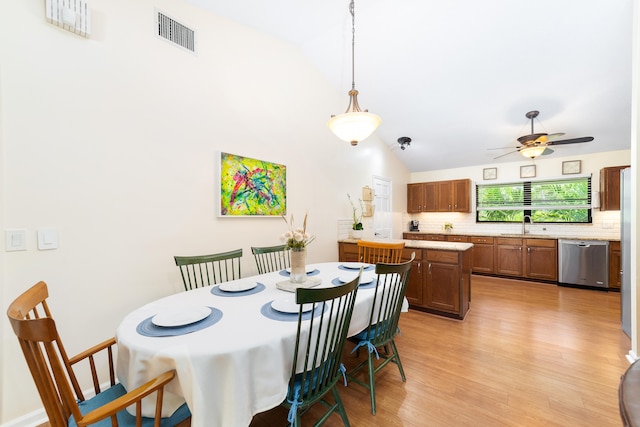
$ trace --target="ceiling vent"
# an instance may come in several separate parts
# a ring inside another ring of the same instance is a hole
[[[195,53],[195,31],[178,22],[159,11],[156,11],[157,15],[157,35],[162,38],[171,42],[176,45],[193,53]]]

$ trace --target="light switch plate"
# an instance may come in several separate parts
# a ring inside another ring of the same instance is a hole
[[[38,239],[38,250],[46,250],[55,249],[59,247],[59,243],[58,232],[56,229],[40,229],[37,231]]]
[[[27,236],[26,238],[27,230],[25,229],[14,229],[12,230],[5,230],[5,251],[23,251],[27,250]]]

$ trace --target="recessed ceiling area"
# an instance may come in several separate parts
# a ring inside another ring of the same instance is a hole
[[[631,90],[632,0],[607,1],[507,0],[472,1],[398,0],[355,0],[355,80],[360,106],[380,116],[383,122],[375,133],[412,172],[527,160],[517,152],[495,159],[498,155],[518,146],[517,138],[530,133],[530,122],[525,113],[537,109],[536,132],[552,133],[563,132],[566,139],[593,135],[594,140],[587,143],[555,146],[553,155],[562,157],[630,148],[631,128]],[[327,0],[319,2],[246,0],[241,2],[226,0],[187,0],[193,4],[299,46],[312,63],[344,94],[344,103],[335,106],[334,114],[342,113],[348,101],[347,91],[351,88],[351,18],[348,0]],[[411,144],[402,150],[397,139],[410,134]],[[318,117],[319,121],[326,122],[329,117]]]

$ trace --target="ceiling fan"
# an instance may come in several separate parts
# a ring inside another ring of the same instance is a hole
[[[526,113],[525,116],[531,120],[531,134],[522,136],[517,139],[520,144],[515,150],[501,155],[494,158],[495,159],[511,154],[515,152],[519,152],[524,156],[532,159],[540,155],[545,155],[553,153],[553,150],[547,147],[555,145],[562,145],[589,142],[595,139],[591,136],[566,139],[557,139],[564,135],[564,133],[557,133],[551,134],[534,132],[534,119],[539,115],[539,111],[534,110]]]

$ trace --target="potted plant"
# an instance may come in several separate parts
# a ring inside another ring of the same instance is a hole
[[[352,231],[351,236],[356,239],[361,239],[363,230],[362,217],[364,210],[363,202],[359,198],[359,203],[360,207],[357,208],[354,202],[349,193],[347,193],[348,198],[352,207]]]

